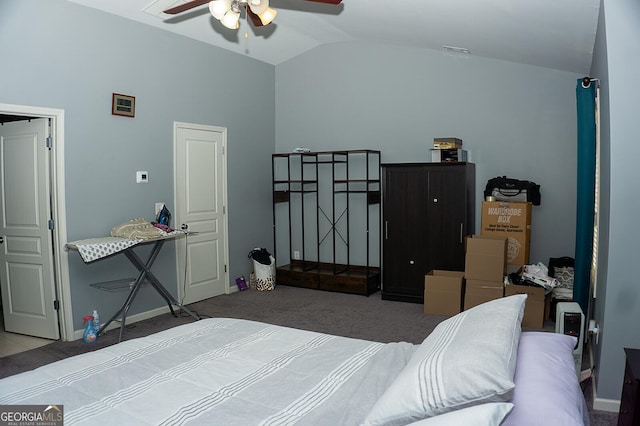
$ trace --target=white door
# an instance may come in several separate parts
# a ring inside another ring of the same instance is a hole
[[[226,141],[226,129],[220,127],[196,125],[185,123],[174,123],[175,218],[174,226],[188,225],[188,231],[195,233],[184,238],[176,240],[178,267],[179,298],[185,305],[228,292],[228,280],[226,271],[227,239],[225,210],[226,198],[226,163],[224,156]]]
[[[42,118],[29,121],[10,122],[0,126],[0,156],[1,160],[0,187],[0,281],[5,327],[6,331],[53,339],[59,339],[59,325],[54,303],[56,299],[52,257],[52,233],[47,226],[51,216],[49,202],[50,186],[50,152],[46,145],[46,140],[49,135],[49,119]]]

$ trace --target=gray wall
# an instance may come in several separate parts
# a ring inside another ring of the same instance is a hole
[[[322,46],[276,66],[276,152],[287,152],[300,145],[316,151],[365,148],[382,150],[382,163],[429,161],[433,137],[460,137],[476,167],[477,230],[479,231],[482,193],[488,179],[501,175],[534,181],[541,185],[542,204],[533,208],[530,264],[543,261],[546,265],[550,257],[573,256],[575,240],[576,132],[575,89],[578,74],[470,56],[460,56],[437,51],[375,44],[344,43]]]
[[[605,312],[604,312],[607,290],[609,238],[610,203],[610,151],[611,141],[610,137],[609,100],[609,86],[604,9],[601,6],[598,23],[598,27],[590,76],[600,78],[600,128],[601,146],[600,195],[600,213],[598,265],[597,285],[595,289],[595,299],[591,299],[590,316],[599,325],[603,332],[603,338],[599,339],[597,344],[595,338],[591,338],[590,342],[595,365],[600,366],[602,346],[606,336],[604,324]],[[596,382],[600,381],[599,367],[596,373]]]
[[[2,60],[0,102],[65,109],[65,158],[67,227],[69,241],[107,235],[114,224],[136,217],[154,218],[154,203],[164,201],[173,211],[173,121],[179,121],[228,127],[228,194],[230,279],[250,273],[251,265],[246,255],[253,246],[270,246],[271,239],[270,155],[274,146],[274,66],[66,1],[4,0],[0,4],[0,56]],[[89,286],[90,282],[133,276],[136,270],[121,256],[86,265],[72,252],[69,257],[70,281],[75,329],[82,328],[81,317],[98,308],[105,320],[122,302],[124,294],[99,291]],[[174,242],[164,248],[154,266],[154,272],[172,292],[177,293]],[[112,92],[136,96],[136,115],[134,119],[110,115]],[[149,287],[136,300],[130,312],[137,313],[163,305],[162,299]],[[135,170],[148,170],[151,181],[145,185],[135,183]]]
[[[636,159],[640,158],[640,146],[637,142],[640,131],[640,122],[638,118],[640,91],[636,83],[640,62],[640,49],[636,42],[640,37],[640,4],[635,0],[603,0],[603,15],[600,20],[593,65],[593,75],[602,79],[603,153],[603,192],[605,196],[602,216],[608,225],[603,236],[604,255],[599,262],[599,280],[594,309],[595,317],[602,330],[598,345],[593,348],[596,357],[597,397],[603,399],[620,400],[624,367],[624,347],[640,348],[640,335],[637,331],[637,325],[640,321],[640,295],[636,267],[638,248],[638,230],[637,219],[640,206],[637,183],[640,178]]]

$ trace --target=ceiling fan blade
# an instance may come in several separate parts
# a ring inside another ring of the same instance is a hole
[[[261,20],[258,15],[251,11],[250,7],[246,7],[245,9],[248,16],[252,23],[255,27],[259,27],[264,26]]]
[[[163,11],[163,13],[170,14],[177,14],[191,9],[200,6],[204,4],[209,3],[209,0],[193,0],[188,2]],[[315,1],[317,0],[312,0]]]
[[[308,1],[317,2],[321,3],[332,4],[336,5],[341,3],[343,1],[341,0],[306,0]]]

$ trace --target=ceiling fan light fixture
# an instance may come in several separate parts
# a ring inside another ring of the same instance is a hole
[[[238,29],[239,27],[239,21],[240,13],[229,10],[229,11],[225,13],[225,14],[220,21],[226,28],[231,29]]]
[[[209,9],[212,16],[217,19],[221,21],[224,16],[227,12],[231,10],[231,0],[214,0],[209,3]]]
[[[243,10],[248,23],[250,19],[254,27],[265,26],[271,23],[277,15],[277,11],[269,7],[269,0],[186,0],[176,6],[163,10],[163,13],[173,15],[181,13],[203,5],[207,3],[210,12],[213,17],[221,22],[226,28],[233,29],[239,29],[239,20]],[[307,0],[321,3],[339,5],[343,0]]]
[[[271,23],[276,16],[277,15],[277,11],[276,10],[271,8],[267,8],[263,13],[257,14],[260,19],[263,25],[267,25]]]
[[[269,9],[269,1],[267,0],[251,0],[249,4],[251,11],[257,15],[259,15],[263,13],[268,9]]]

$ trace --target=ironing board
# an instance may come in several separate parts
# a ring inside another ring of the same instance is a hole
[[[77,251],[86,264],[109,256],[123,253],[136,268],[139,272],[137,277],[130,287],[129,294],[120,308],[97,332],[99,336],[114,320],[119,319],[121,323],[118,342],[122,341],[128,311],[132,303],[145,281],[149,283],[162,297],[168,305],[172,315],[178,317],[173,308],[174,305],[183,310],[196,320],[200,320],[200,317],[178,302],[150,270],[163,245],[166,241],[187,235],[182,231],[174,231],[158,237],[146,239],[130,239],[118,237],[111,237],[95,238],[70,242],[65,245],[68,249]],[[153,244],[150,254],[145,263],[133,250],[134,247],[144,244]]]

